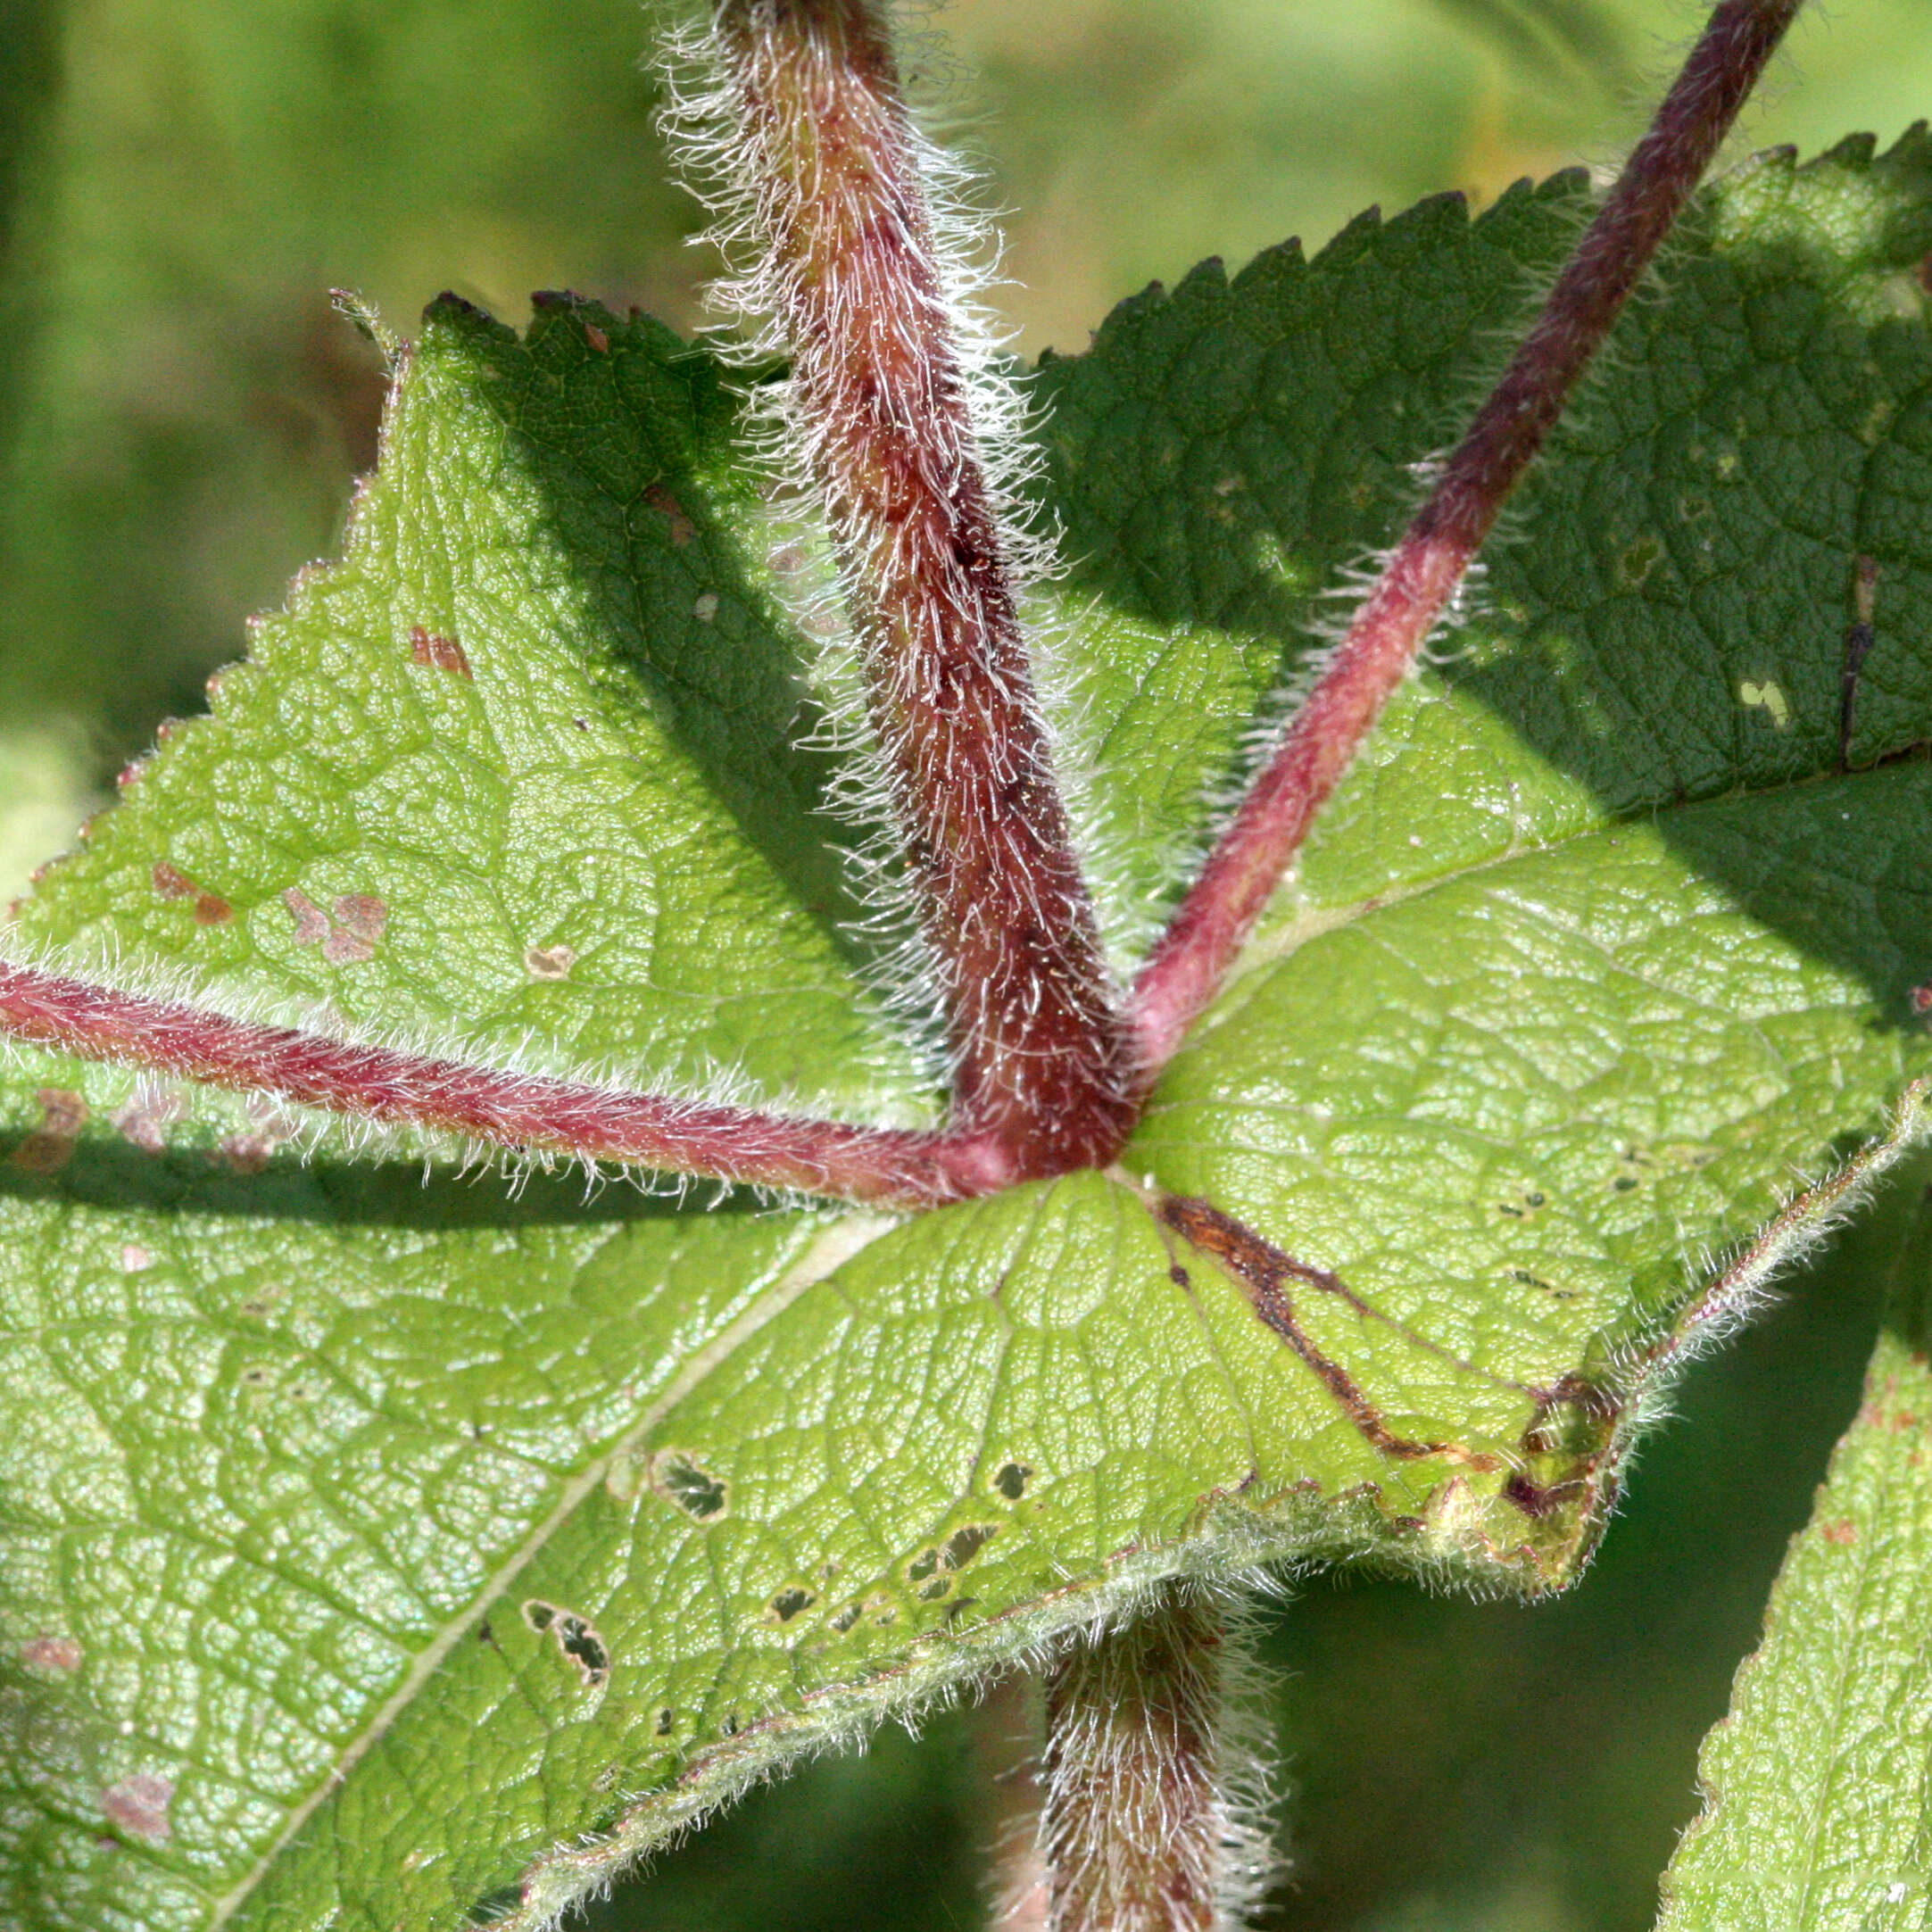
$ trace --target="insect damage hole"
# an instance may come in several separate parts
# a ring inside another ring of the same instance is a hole
[[[774,1595],[768,1605],[768,1616],[779,1625],[787,1624],[810,1607],[817,1600],[816,1593],[808,1588],[793,1585],[782,1589]]]
[[[989,1541],[999,1534],[999,1524],[968,1524],[955,1530],[948,1538],[941,1551],[941,1562],[946,1570],[955,1571],[962,1569],[974,1558]]]
[[[689,1452],[666,1448],[652,1459],[651,1486],[662,1497],[699,1522],[709,1522],[724,1516],[728,1511],[729,1482],[706,1470]]]
[[[609,1676],[611,1660],[609,1650],[597,1630],[582,1615],[539,1598],[525,1601],[521,1612],[529,1629],[540,1635],[547,1632],[554,1638],[561,1654],[576,1665],[584,1686],[589,1689],[601,1686]]]
[[[991,1481],[995,1491],[1010,1501],[1018,1501],[1025,1496],[1033,1473],[1030,1467],[1017,1462],[1008,1462],[999,1469]]]

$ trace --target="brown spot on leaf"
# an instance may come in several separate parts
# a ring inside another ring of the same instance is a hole
[[[83,1096],[74,1090],[41,1087],[36,1090],[36,1099],[43,1112],[42,1131],[64,1139],[74,1139],[88,1117],[90,1109]]]
[[[71,1157],[80,1128],[89,1115],[87,1105],[79,1094],[65,1090],[41,1088],[35,1094],[42,1111],[42,1124],[27,1136],[10,1156],[10,1164],[29,1173],[51,1174],[61,1170]]]
[[[79,1642],[70,1637],[45,1635],[22,1644],[20,1654],[22,1661],[30,1666],[54,1671],[69,1671],[79,1669],[83,1661],[83,1649]]]
[[[609,344],[607,333],[593,324],[586,322],[585,326],[585,335],[591,348],[600,354],[608,352]]]
[[[1842,1520],[1820,1525],[1820,1535],[1826,1542],[1840,1546],[1848,1546],[1856,1543],[1859,1535],[1855,1525],[1851,1520]]]
[[[666,516],[668,521],[668,533],[675,547],[686,547],[696,535],[695,527],[685,513],[677,497],[663,484],[653,484],[644,493],[645,502]]]
[[[543,980],[558,981],[567,978],[578,955],[568,945],[560,944],[547,949],[533,947],[527,949],[523,957],[526,969],[533,977]]]
[[[169,1811],[176,1788],[170,1780],[152,1773],[137,1773],[101,1792],[102,1809],[110,1821],[132,1836],[162,1842],[172,1837]]]
[[[1909,997],[1913,1014],[1923,1016],[1932,1009],[1932,983],[1911,987]]]
[[[169,900],[194,899],[194,915],[197,924],[207,925],[227,923],[233,916],[232,908],[225,899],[207,891],[179,868],[162,859],[153,865],[151,875],[154,889],[159,896]]]
[[[294,1137],[298,1130],[296,1123],[283,1113],[275,1101],[265,1096],[252,1096],[245,1108],[253,1126],[225,1138],[219,1148],[219,1157],[236,1172],[249,1174],[263,1172],[280,1146]]]
[[[1538,1520],[1550,1513],[1558,1507],[1563,1492],[1576,1485],[1539,1485],[1522,1471],[1512,1472],[1503,1488],[1502,1497],[1532,1520]]]
[[[433,633],[419,624],[410,631],[412,661],[419,667],[435,668],[472,682],[473,672],[462,646],[456,637]]]

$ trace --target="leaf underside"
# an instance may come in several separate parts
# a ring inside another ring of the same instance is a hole
[[[1932,144],[1916,133],[1883,158],[1855,142],[1802,170],[1774,155],[1709,193],[1518,505],[1443,661],[1401,694],[1220,1000],[1170,1068],[1120,1166],[898,1223],[826,1208],[708,1206],[536,1173],[518,1190],[270,1105],[19,1052],[0,1094],[0,1399],[7,1414],[3,1911],[23,1928],[454,1927],[475,1909],[532,1926],[626,1856],[792,1752],[849,1736],[1174,1572],[1235,1574],[1269,1558],[1358,1558],[1480,1588],[1558,1587],[1588,1555],[1633,1422],[1710,1315],[1712,1256],[1739,1289],[1807,1231],[1780,1203],[1883,1129],[1876,1162],[1914,1128],[1897,1099],[1929,1066],[1912,990],[1932,977],[1932,348],[1913,266],[1932,245]],[[823,670],[818,547],[779,531],[734,444],[738,407],[712,361],[651,322],[553,299],[522,338],[445,298],[408,358],[342,562],[311,575],[18,914],[13,944],[222,1004],[536,1066],[898,1123],[938,1117],[931,1042],[895,999],[889,940],[853,922],[870,827],[825,812],[842,781],[842,672]],[[1123,305],[1086,356],[1041,368],[1043,499],[1076,566],[1037,601],[1089,860],[1116,959],[1143,949],[1349,573],[1384,542],[1589,205],[1569,175],[1468,219],[1451,200],[1352,227],[1310,265],[1291,247]],[[1841,769],[1840,676],[1860,557],[1878,563],[1876,629]],[[1339,1274],[1347,1295],[1279,1274],[1281,1253]]]

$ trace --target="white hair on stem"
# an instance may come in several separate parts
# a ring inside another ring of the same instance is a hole
[[[1052,1887],[1050,1923],[1060,1932],[1229,1932],[1246,1922],[1280,1869],[1273,1841],[1273,1776],[1265,1748],[1265,1682],[1255,1663],[1243,1600],[1203,1582],[1182,1581],[1158,1591],[1132,1621],[1096,1622],[1063,1652],[1049,1677],[1047,1784],[1039,1835]]]
[[[915,739],[897,700],[881,700],[881,685],[934,700],[937,659],[882,658],[863,634],[882,582],[909,582],[919,541],[913,528],[866,514],[832,485],[869,434],[838,388],[836,343],[880,330],[906,345],[908,366],[924,359],[957,375],[963,426],[957,458],[983,496],[1003,590],[1024,612],[1024,649],[1013,661],[987,655],[988,686],[1024,721],[1010,742],[996,728],[980,742],[991,781],[1021,781],[1027,742],[1038,743],[1077,830],[1078,873],[1090,872],[1098,842],[1076,746],[1078,705],[1041,634],[1053,628],[1037,589],[1057,573],[1055,540],[1034,508],[1033,406],[1014,378],[1008,338],[983,299],[998,275],[999,248],[968,166],[929,138],[911,105],[896,96],[880,134],[883,180],[900,168],[910,196],[911,245],[932,280],[878,270],[862,248],[819,279],[801,278],[773,236],[798,232],[799,211],[837,138],[815,123],[803,147],[783,130],[781,111],[756,112],[791,87],[808,101],[819,79],[803,55],[795,71],[763,69],[757,32],[774,29],[783,9],[752,4],[720,8],[709,22],[677,35],[667,57],[667,140],[694,194],[715,219],[702,240],[718,250],[726,270],[710,290],[720,351],[752,375],[748,444],[771,481],[774,575],[801,632],[818,645],[814,679],[820,716],[803,744],[842,759],[827,804],[867,833],[850,864],[879,993],[947,1074],[958,1073],[972,1043],[945,1023],[962,994],[955,963],[936,949],[912,889],[905,840],[918,843],[923,811],[905,774],[935,751]],[[996,920],[1060,929],[1085,914],[1029,861],[1007,867],[1018,905],[984,914],[996,947],[1014,947]],[[929,457],[937,461],[955,432],[938,421]],[[1044,982],[1019,987],[1017,1006],[1050,997]],[[930,599],[955,599],[958,585],[921,585]],[[938,64],[927,47],[919,61],[926,80]],[[967,933],[980,908],[954,912]],[[792,373],[771,374],[789,356]]]

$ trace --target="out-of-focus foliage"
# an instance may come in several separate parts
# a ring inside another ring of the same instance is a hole
[[[109,766],[145,744],[160,716],[197,708],[201,678],[237,651],[242,617],[275,601],[292,568],[331,547],[352,474],[370,460],[379,387],[376,360],[328,307],[330,286],[357,287],[406,329],[427,298],[449,286],[514,319],[532,288],[565,285],[689,323],[702,257],[681,245],[695,213],[665,182],[644,53],[663,15],[611,0],[8,0],[0,46],[0,297],[10,328],[0,401],[0,709],[65,709],[85,719]],[[1292,232],[1315,245],[1362,207],[1460,187],[1487,199],[1516,176],[1613,154],[1696,12],[1682,0],[958,0],[938,17],[949,47],[936,61],[991,166],[991,200],[1011,209],[1012,313],[1026,347],[1078,348],[1115,298],[1215,252],[1234,262]],[[1848,0],[1799,27],[1792,56],[1747,137],[1817,146],[1853,126],[1889,137],[1932,104],[1928,0]]]
[[[689,322],[702,259],[681,245],[693,214],[663,183],[651,78],[636,65],[652,22],[622,0],[12,0],[0,37],[0,298],[9,327],[0,411],[0,894],[57,843],[89,777],[145,743],[160,715],[198,707],[200,678],[238,650],[243,615],[276,601],[292,568],[333,547],[352,475],[371,460],[377,361],[328,308],[330,286],[359,287],[402,328],[444,286],[514,317],[532,287],[568,285]],[[1854,1395],[1872,1319],[1856,1247],[1803,1281],[1798,1305],[1686,1391],[1687,1420],[1652,1449],[1595,1577],[1573,1597],[1535,1610],[1436,1603],[1389,1585],[1327,1586],[1273,1621],[1297,1798],[1289,1818],[1308,1875],[1272,1922],[1336,1932],[1632,1932],[1650,1920],[1656,1871],[1693,1804],[1695,1749],[1755,1629],[1766,1583]],[[1115,296],[1218,250],[1234,261],[1293,231],[1317,244],[1357,209],[1459,186],[1488,199],[1517,174],[1612,158],[1697,10],[1653,0],[961,0],[941,16],[1008,226],[1023,345],[1078,348]],[[973,1721],[949,1719],[924,1745],[819,1766],[719,1827],[599,1911],[598,1932],[970,1926],[985,1800]],[[1745,140],[1818,145],[1853,126],[1889,137],[1932,105],[1932,5],[1926,0],[1846,0],[1808,20]]]

